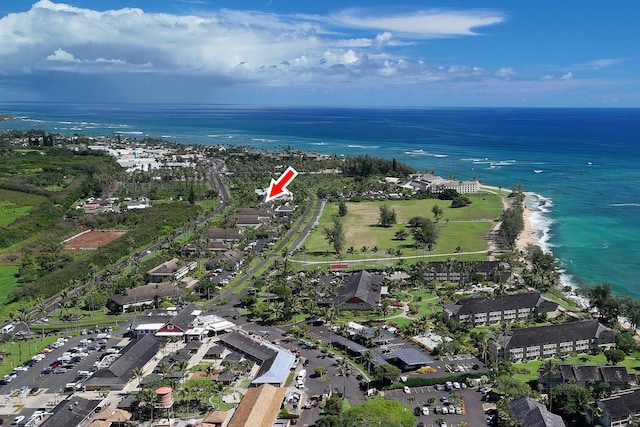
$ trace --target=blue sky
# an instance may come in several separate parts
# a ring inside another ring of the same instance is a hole
[[[640,1],[621,0],[614,3],[591,0],[488,1],[344,0],[303,1],[299,0],[103,0],[31,1],[0,1],[0,101],[135,102],[264,104],[276,105],[465,106],[640,107],[640,25]]]

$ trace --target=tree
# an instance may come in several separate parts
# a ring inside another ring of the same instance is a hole
[[[325,415],[325,416],[319,419],[315,422],[316,427],[341,427],[343,426],[343,422],[341,417],[336,415]]]
[[[626,356],[625,352],[619,349],[609,349],[604,352],[605,355],[608,363],[614,365],[625,360]]]
[[[395,239],[404,241],[405,240],[408,238],[408,234],[406,230],[403,229],[396,231],[395,234],[394,233]]]
[[[344,422],[344,427],[378,426],[392,427],[411,426],[415,425],[416,419],[410,406],[395,400],[376,398],[359,405],[355,405],[345,411],[343,416]]]
[[[336,254],[341,254],[345,244],[345,236],[342,222],[340,220],[336,215],[333,220],[333,226],[329,228],[325,228],[325,238],[328,243],[332,245]]]
[[[592,400],[592,397],[587,389],[577,384],[561,384],[553,388],[552,393],[552,397],[554,404],[553,410],[568,418],[574,418],[582,414],[583,410],[588,402]]]
[[[616,335],[615,339],[616,347],[627,355],[630,354],[638,348],[638,345],[634,338],[634,334],[630,331],[623,331]]]
[[[342,398],[340,398],[336,392],[326,401],[324,408],[326,415],[332,415],[341,416],[343,412],[343,403]]]
[[[438,205],[434,205],[431,210],[431,211],[433,214],[436,223],[437,222],[438,222],[442,216],[443,215],[443,211],[441,207]]]
[[[338,215],[339,217],[343,217],[347,215],[348,210],[345,202],[341,200],[338,204]]]
[[[434,223],[430,220],[425,218],[418,227],[413,228],[412,231],[413,237],[415,241],[416,246],[426,248],[431,251],[435,245],[437,240],[438,235],[438,231]]]
[[[395,210],[386,205],[381,205],[379,208],[380,214],[378,222],[378,225],[382,227],[386,227],[386,228],[390,227],[396,223],[396,214]]]
[[[454,197],[451,203],[451,208],[458,208],[467,206],[471,204],[472,203],[470,199],[466,196],[461,195]]]
[[[494,389],[499,393],[504,395],[512,399],[523,397],[529,397],[534,396],[531,387],[526,383],[524,383],[519,380],[508,375],[502,375],[496,379],[496,380]]]
[[[327,371],[327,368],[323,366],[319,365],[320,366],[315,367],[314,371],[316,375],[322,378]]]
[[[188,199],[188,203],[192,205],[195,204],[196,198],[193,184],[190,185],[187,201]]]
[[[140,367],[134,367],[132,371],[133,376],[138,380],[138,387],[140,387],[141,380],[144,378],[144,374],[142,368]]]
[[[390,384],[394,382],[400,377],[401,371],[398,367],[390,364],[385,364],[374,367],[374,378],[384,384]]]

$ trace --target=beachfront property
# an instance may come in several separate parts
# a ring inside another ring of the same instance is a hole
[[[543,314],[549,317],[553,317],[557,315],[558,304],[547,299],[538,292],[529,292],[511,295],[496,295],[489,297],[462,299],[454,303],[447,304],[443,307],[444,319],[470,323],[475,326],[492,325],[502,323],[523,321],[532,316],[538,316]]]
[[[552,325],[514,329],[507,335],[500,336],[494,341],[490,343],[490,351],[494,358],[507,359],[517,363],[527,360],[558,358],[573,353],[584,353],[596,349],[608,349],[614,345],[616,332],[594,320],[585,320]]]
[[[591,425],[600,425],[604,427],[630,427],[637,424],[633,423],[640,415],[640,388],[627,390],[612,394],[608,397],[589,403],[589,409],[586,413],[587,422]]]
[[[444,192],[446,190],[454,190],[461,194],[465,194],[476,193],[480,191],[481,185],[479,181],[475,180],[461,180],[445,179],[441,177],[430,174],[426,174],[413,174],[409,176],[409,180],[405,183],[401,185],[401,187],[408,190],[413,193],[432,193],[436,194]]]
[[[567,364],[554,365],[551,370],[543,365],[539,370],[538,384],[543,384],[545,390],[550,390],[558,385],[571,383],[576,384],[582,387],[589,387],[597,393],[604,388],[608,391],[613,390],[624,390],[629,389],[637,384],[637,378],[635,374],[629,372],[625,366],[598,365]]]
[[[501,283],[506,281],[511,277],[511,273],[507,264],[496,261],[454,262],[443,261],[439,262],[430,262],[424,272],[424,279],[428,282],[435,280],[442,282],[461,283],[461,282],[470,283],[473,281],[490,281],[496,283]]]

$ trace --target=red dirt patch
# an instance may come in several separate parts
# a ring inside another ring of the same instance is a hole
[[[109,231],[93,230],[76,237],[64,243],[64,249],[69,250],[93,250],[98,248],[99,246],[104,245],[126,234],[126,231]]]

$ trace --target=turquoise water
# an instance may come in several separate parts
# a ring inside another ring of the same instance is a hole
[[[640,289],[636,278],[640,264],[640,184],[640,109],[376,109],[250,107],[236,106],[33,104],[0,104],[0,113],[15,114],[18,118],[2,123],[3,128],[41,128],[51,132],[99,134],[119,133],[133,137],[154,136],[183,143],[248,145],[267,148],[291,147],[338,155],[367,154],[401,160],[419,169],[434,169],[442,176],[454,175],[461,179],[477,177],[487,184],[509,188],[521,183],[525,190],[539,195],[532,198],[533,221],[544,243],[562,262],[566,269],[565,280],[573,284],[610,282],[617,293],[640,296]]]

